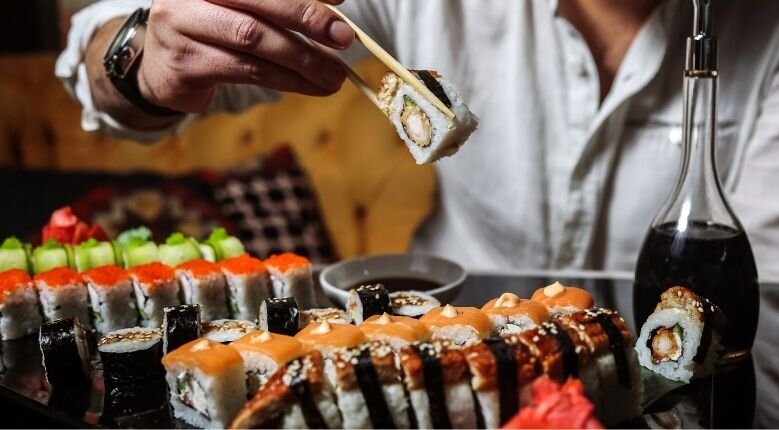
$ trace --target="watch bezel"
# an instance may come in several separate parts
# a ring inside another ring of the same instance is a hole
[[[124,79],[132,68],[134,64],[140,56],[143,50],[143,42],[138,40],[140,35],[144,32],[144,26],[148,18],[148,9],[141,8],[131,14],[114,37],[104,57],[103,61],[106,72],[110,78]]]

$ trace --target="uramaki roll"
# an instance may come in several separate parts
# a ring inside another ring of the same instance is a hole
[[[457,345],[467,345],[473,343],[490,336],[492,329],[492,324],[486,313],[479,309],[472,307],[454,307],[449,305],[431,310],[419,320],[427,325],[430,330],[432,340],[449,340]]]
[[[542,323],[548,319],[549,315],[546,306],[538,302],[520,299],[517,295],[510,293],[504,293],[499,298],[491,300],[481,308],[489,317],[493,325],[493,334],[498,335],[506,335],[520,332],[534,327]]]
[[[565,286],[558,282],[535,291],[531,298],[531,300],[544,304],[552,317],[559,315],[566,314],[591,308],[594,304],[593,296],[585,290],[580,288]]]

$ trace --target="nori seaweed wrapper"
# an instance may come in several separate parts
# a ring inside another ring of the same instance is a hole
[[[387,289],[381,284],[374,285],[369,285],[358,287],[355,291],[362,306],[362,319],[363,321],[373,316],[385,313],[392,315],[393,313],[391,302]]]
[[[293,297],[286,298],[269,298],[264,300],[262,305],[265,309],[264,314],[265,320],[260,322],[260,328],[265,329],[273,333],[290,336],[294,336],[299,330],[300,318],[300,314],[298,306]]]
[[[88,357],[83,358],[79,352],[80,344],[83,351],[88,351],[88,346],[84,337],[84,333],[77,318],[67,318],[44,324],[40,329],[39,340],[47,379],[51,385],[74,385],[82,383],[90,379]]]
[[[124,352],[107,352],[98,347],[103,367],[103,373],[107,384],[109,380],[120,383],[131,382],[156,381],[164,384],[164,378],[165,370],[161,363],[162,355],[162,338],[157,332],[151,335],[153,344],[144,349],[131,350]],[[131,338],[133,333],[127,333],[117,334],[118,340],[113,341],[117,343],[121,342],[133,345]],[[152,329],[145,329],[137,328],[138,332],[145,333],[152,332]]]
[[[200,305],[182,305],[174,307],[169,307],[164,309],[163,329],[163,353],[166,354],[178,348],[183,345],[200,337],[201,333]]]

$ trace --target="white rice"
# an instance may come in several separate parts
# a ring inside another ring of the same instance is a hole
[[[270,276],[274,297],[280,298],[293,297],[301,310],[316,308],[314,293],[314,288],[311,265],[290,267],[287,271],[282,272],[272,265],[267,266]]]
[[[177,365],[167,370],[166,379],[171,392],[171,404],[174,410],[175,417],[199,428],[227,428],[234,417],[246,401],[246,393],[243,366],[239,364],[227,368],[216,374],[206,374],[197,368],[183,368]],[[188,372],[192,377],[192,401],[196,408],[190,407],[182,402],[177,391],[177,377],[183,372]]]
[[[636,347],[639,362],[642,366],[671,380],[688,383],[698,369],[698,364],[693,360],[700,344],[703,327],[701,322],[691,317],[682,309],[671,308],[657,311],[651,314],[642,328]],[[683,335],[681,356],[675,361],[664,361],[656,364],[652,362],[652,351],[647,346],[647,342],[654,331],[659,328],[671,329],[678,324],[682,329]]]
[[[18,339],[36,332],[42,324],[42,320],[39,310],[39,303],[38,296],[31,282],[18,287],[5,295],[3,302],[0,306],[0,337],[3,341]]]
[[[229,318],[229,311],[227,305],[227,301],[225,283],[224,277],[221,273],[213,274],[203,277],[194,277],[189,271],[183,270],[178,270],[177,273],[183,294],[184,302],[188,304],[199,304],[201,307],[201,320],[205,322],[216,320]]]
[[[477,421],[475,411],[475,406],[471,390],[469,381],[465,379],[454,383],[445,384],[445,393],[446,401],[449,411],[449,417],[453,428],[466,429],[472,429],[477,428]]]
[[[441,327],[430,327],[431,333],[431,338],[434,340],[448,340],[458,346],[465,346],[473,344],[481,340],[481,335],[476,329],[469,325],[459,324],[454,324]]]
[[[150,285],[141,283],[134,275],[131,275],[134,290],[142,326],[153,328],[161,327],[163,322],[163,312],[165,307],[169,307],[176,306],[180,304],[178,296],[179,292],[179,282],[175,279],[157,282],[157,285]]]
[[[487,313],[493,325],[493,333],[500,336],[505,335],[517,334],[533,328],[537,326],[536,322],[528,316],[523,314],[519,314],[508,316],[499,314]]]
[[[206,339],[221,343],[229,343],[239,339],[249,333],[258,329],[256,324],[250,321],[235,320],[229,319],[222,319],[208,322],[202,324],[202,337]]]
[[[38,290],[42,309],[47,321],[54,321],[65,318],[76,317],[85,329],[91,329],[92,325],[90,317],[89,302],[87,288],[81,283],[77,283],[51,288],[43,281],[38,280],[35,283]]]
[[[500,428],[500,401],[499,390],[475,391],[477,398],[484,420],[485,428],[490,429],[495,429]]]
[[[234,274],[225,268],[222,268],[228,289],[229,300],[231,305],[232,318],[237,319],[251,321],[257,321],[261,302],[266,298],[270,296],[267,274],[265,271],[253,273],[243,274]]]
[[[107,333],[122,329],[136,326],[138,317],[133,288],[130,279],[125,279],[120,281],[115,285],[106,286],[97,284],[87,279],[86,284],[87,288],[96,329],[100,333]]]

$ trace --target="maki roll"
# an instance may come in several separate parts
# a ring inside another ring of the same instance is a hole
[[[383,110],[395,127],[399,135],[406,144],[418,164],[426,164],[456,153],[478,126],[478,118],[472,114],[456,88],[435,71],[417,70],[412,72],[442,103],[454,113],[455,117],[451,118],[394,73],[388,72],[382,80],[378,98]]]
[[[303,310],[300,315],[300,327],[305,327],[311,324],[318,323],[325,321],[332,323],[343,324],[349,324],[349,320],[345,311],[337,308],[319,308],[315,309]]]
[[[201,334],[200,305],[181,305],[174,307],[169,307],[164,309],[163,324],[162,330],[163,336],[163,353],[167,354],[172,351],[189,342],[199,338]]]
[[[468,367],[462,350],[448,341],[433,341],[413,344],[402,349],[400,353],[400,361],[405,376],[404,380],[409,398],[415,427],[420,428],[477,428],[477,419],[473,395],[470,386]]]
[[[179,285],[174,270],[168,266],[157,262],[132,267],[129,272],[136,298],[138,312],[142,326],[153,328],[161,327],[163,322],[163,308],[179,305]]]
[[[381,429],[398,428],[410,428],[407,401],[400,371],[394,351],[388,344],[376,341],[363,344],[357,347],[339,351],[334,357],[335,367],[335,384],[337,403],[342,415],[344,428],[364,429],[371,428]]]
[[[245,375],[241,355],[233,348],[205,339],[199,339],[186,344],[163,357],[162,363],[166,371],[166,379],[170,392],[170,401],[175,417],[181,419],[191,425],[202,428],[226,428],[246,401]]]
[[[366,340],[364,333],[358,327],[348,324],[338,324],[325,321],[319,323],[311,324],[301,330],[295,337],[298,340],[302,343],[305,351],[316,350],[321,351],[326,358],[330,358],[337,349],[344,348],[352,348],[357,346]]]
[[[413,318],[400,316],[393,316],[385,313],[380,316],[372,316],[358,326],[363,332],[368,340],[385,342],[391,346],[394,350],[398,351],[402,348],[412,343],[429,340],[430,334],[426,325],[418,320]]]
[[[227,306],[227,299],[224,275],[218,265],[201,259],[197,259],[182,264],[176,267],[176,272],[183,294],[184,302],[188,304],[199,304],[201,309],[201,317],[203,321],[209,321],[229,318],[229,310]]]
[[[89,380],[90,376],[89,350],[84,329],[77,318],[65,318],[41,325],[39,336],[39,344],[42,355],[42,362],[46,377],[50,385],[71,385],[82,384]]]
[[[341,416],[335,402],[333,391],[325,378],[323,355],[316,351],[312,351],[294,360],[274,374],[260,392],[240,410],[230,425],[234,429],[257,428],[270,428],[291,429],[310,428],[314,429],[327,428],[343,428]]]
[[[272,333],[268,331],[254,331],[233,342],[230,346],[237,350],[243,358],[246,375],[247,392],[250,397],[255,395],[273,374],[289,362],[303,355],[303,345],[297,340],[288,336]]]
[[[0,273],[0,340],[5,341],[18,339],[36,332],[40,327],[42,320],[39,310],[39,300],[31,279],[25,271],[18,269],[13,269]]]
[[[359,324],[369,317],[386,313],[392,313],[392,309],[390,301],[389,294],[384,286],[380,284],[374,285],[364,285],[350,291],[349,297],[346,303],[346,309],[349,320],[355,324]]]
[[[116,266],[110,265],[89,270],[82,275],[87,287],[95,327],[99,333],[106,333],[117,330],[136,326],[138,317],[132,284],[129,276],[126,271]]]
[[[551,317],[567,314],[591,308],[594,304],[593,296],[587,291],[579,288],[565,286],[558,282],[546,287],[536,290],[530,300],[538,302],[546,306]]]
[[[641,414],[641,404],[643,393],[643,386],[636,351],[633,347],[634,337],[617,311],[594,308],[564,316],[558,320],[560,325],[577,331],[585,341],[589,352],[595,364],[600,383],[601,401],[596,405],[598,418],[607,426],[613,426]]]
[[[449,340],[458,346],[467,345],[478,341],[484,338],[489,337],[492,330],[492,324],[486,313],[476,308],[470,307],[454,307],[450,305],[433,309],[420,319],[429,329],[433,340]]]
[[[162,352],[162,335],[160,329],[142,328],[137,327],[122,329],[108,333],[98,341],[97,347],[103,366],[103,374],[107,385],[120,385],[130,383],[136,383],[148,380],[161,379],[164,374],[164,369],[161,364]]]
[[[269,272],[273,290],[274,296],[278,298],[289,297],[293,297],[301,310],[315,308],[314,284],[312,274],[312,269],[310,261],[304,257],[289,253],[272,256],[264,262]]]
[[[259,328],[274,333],[290,336],[294,336],[298,331],[300,326],[300,315],[297,304],[292,296],[287,298],[268,298],[264,300],[260,306],[259,317]]]
[[[661,301],[642,327],[636,346],[639,361],[642,366],[671,380],[687,383],[694,377],[703,377],[711,373],[721,351],[719,330],[724,322],[724,317],[720,310],[708,300],[683,287],[674,287],[661,294]]]
[[[214,341],[227,344],[239,339],[249,333],[257,330],[257,325],[252,322],[248,321],[225,319],[202,323],[202,337]]]
[[[270,297],[268,272],[263,262],[248,255],[243,255],[219,261],[219,265],[226,279],[228,298],[233,318],[249,321],[256,321],[258,317],[260,304],[265,298]]]
[[[510,293],[504,293],[497,299],[493,299],[481,308],[489,317],[493,326],[493,333],[496,335],[504,335],[516,333],[532,328],[542,323],[548,319],[549,315],[547,308],[543,304],[529,300],[523,300],[514,294]]]
[[[65,318],[76,317],[85,329],[91,329],[88,293],[82,277],[72,269],[64,267],[50,270],[39,274],[34,277],[34,283],[38,291],[43,314],[46,321],[54,321]]]
[[[399,291],[390,293],[390,298],[392,309],[392,314],[401,316],[405,316],[415,318],[419,318],[433,309],[441,306],[440,301],[428,294],[417,291]]]

